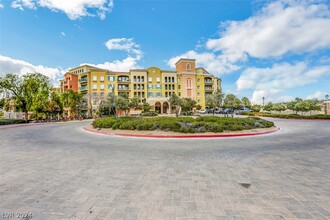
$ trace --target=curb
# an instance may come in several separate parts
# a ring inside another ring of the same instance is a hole
[[[289,120],[296,120],[300,121],[298,120],[302,121],[300,120],[305,121],[321,121],[325,122],[329,121],[330,123],[330,119],[312,119],[296,118],[279,118],[275,117],[261,116],[251,116],[253,117],[268,118],[274,119]]]
[[[24,124],[8,125],[0,126],[0,130],[10,129],[12,128],[25,127],[37,125],[43,125],[47,123],[26,123]]]
[[[239,133],[235,134],[231,133],[225,134],[221,134],[201,135],[153,135],[145,135],[133,134],[129,134],[110,132],[102,131],[98,131],[84,127],[82,127],[82,129],[88,132],[105,135],[119,136],[124,137],[128,137],[147,138],[163,138],[161,139],[170,138],[226,138],[235,137],[254,136],[268,134],[276,132],[280,130],[280,127],[275,130],[261,132],[247,133]]]

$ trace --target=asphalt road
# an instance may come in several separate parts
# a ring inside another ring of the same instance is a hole
[[[272,119],[281,130],[275,133],[260,136],[227,138],[199,139],[149,139],[107,136],[85,132],[80,128],[90,122],[38,125],[0,130],[0,218],[7,219],[11,217],[26,217],[34,219],[264,219],[330,219],[330,121],[284,120]]]

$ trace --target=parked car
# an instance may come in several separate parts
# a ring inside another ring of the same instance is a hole
[[[203,114],[207,113],[205,109],[201,110],[198,111],[200,112],[198,113]]]
[[[223,114],[223,109],[219,108],[220,109],[216,109],[214,113],[217,114]]]
[[[208,108],[210,109],[206,109],[206,113],[211,114],[213,114],[214,109],[212,108]]]
[[[235,111],[231,108],[227,108],[222,112],[225,114],[233,114],[234,112]]]
[[[251,109],[250,109],[246,107],[241,109],[240,109],[236,111],[236,114],[241,114],[243,112],[251,112]]]

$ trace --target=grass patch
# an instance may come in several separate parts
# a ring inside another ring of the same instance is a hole
[[[267,121],[256,117],[242,118],[228,118],[212,116],[203,116],[195,119],[191,117],[159,117],[143,118],[121,117],[117,118],[113,117],[102,118],[94,120],[92,124],[94,128],[111,128],[114,130],[118,129],[121,130],[156,130],[177,132],[184,133],[197,133],[212,132],[217,133],[225,131],[237,131],[253,129],[258,128],[269,128],[274,126],[274,122]]]

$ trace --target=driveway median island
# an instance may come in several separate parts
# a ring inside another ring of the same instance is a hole
[[[173,138],[190,138],[195,137],[199,138],[204,137],[221,137],[244,136],[248,136],[269,133],[279,130],[274,125],[274,123],[266,120],[254,117],[244,118],[228,118],[212,116],[195,117],[160,117],[140,118],[122,117],[118,118],[112,117],[103,118],[94,120],[92,124],[83,128],[86,130],[97,133],[103,134],[123,136],[142,137]]]

